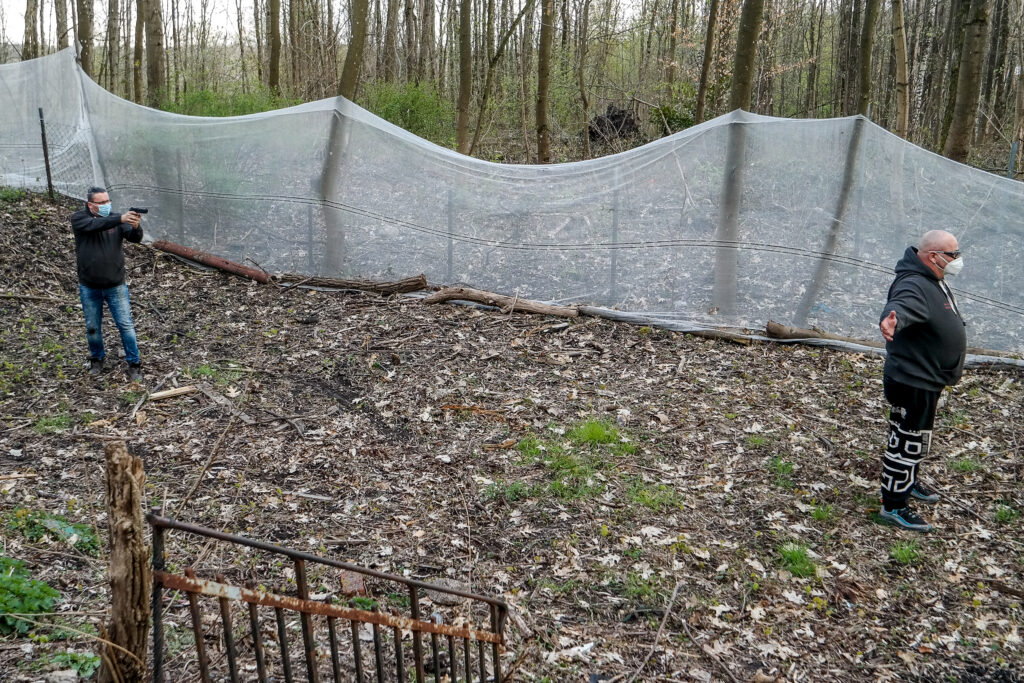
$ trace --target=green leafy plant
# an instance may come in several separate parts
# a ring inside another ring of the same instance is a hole
[[[83,678],[88,679],[99,669],[101,662],[101,658],[97,655],[91,652],[78,653],[78,652],[66,651],[53,656],[52,661],[57,664],[69,667],[73,669]]]
[[[817,521],[825,522],[826,521],[830,521],[835,517],[834,506],[830,504],[822,504],[814,507],[812,511],[812,517]]]
[[[638,479],[634,479],[630,484],[626,493],[627,499],[634,503],[655,511],[667,511],[673,509],[681,509],[683,505],[683,500],[679,493],[671,487],[663,484],[648,484]]]
[[[775,474],[774,484],[782,488],[792,488],[794,484],[789,477],[794,470],[794,464],[783,460],[779,457],[774,457],[770,462],[769,467]]]
[[[166,111],[195,116],[219,117],[244,115],[272,110],[299,104],[301,100],[282,97],[274,94],[267,88],[258,87],[250,92],[216,92],[212,90],[192,90],[179,96],[177,102],[166,102],[160,107]]]
[[[958,472],[967,474],[976,472],[982,469],[982,464],[974,458],[967,457],[954,461],[951,466],[954,470]]]
[[[506,502],[513,502],[528,497],[530,493],[530,488],[524,483],[520,481],[504,483],[499,481],[491,484],[485,489],[484,494],[485,499],[492,500],[502,500]]]
[[[454,142],[455,134],[453,123],[456,119],[453,104],[428,83],[391,83],[379,81],[366,84],[363,88],[363,103],[366,108],[378,116],[414,134],[441,145],[449,145]]]
[[[788,542],[779,547],[778,552],[781,559],[782,566],[792,574],[797,577],[811,577],[816,575],[816,568],[815,564],[809,555],[808,549],[802,544],[795,542]]]
[[[45,582],[33,579],[23,563],[0,555],[0,633],[5,635],[13,633],[22,634],[28,633],[32,627],[31,623],[13,616],[4,615],[49,613],[61,595]]]
[[[1010,523],[1017,519],[1020,515],[1020,511],[1017,510],[1010,506],[1003,504],[998,507],[995,513],[995,519],[997,523],[1004,524]]]
[[[28,196],[25,191],[16,188],[0,186],[0,204],[11,204]]]
[[[904,565],[914,564],[919,558],[919,548],[916,541],[899,541],[892,546],[890,550],[890,555],[895,562]]]
[[[73,423],[72,417],[69,414],[63,413],[52,416],[45,416],[38,419],[34,425],[35,430],[41,434],[49,434],[72,427]]]
[[[606,444],[615,443],[621,439],[617,428],[609,422],[597,420],[589,420],[578,425],[567,433],[568,438],[574,443],[579,445],[598,444]]]
[[[63,516],[51,513],[23,508],[19,508],[7,515],[6,524],[8,529],[19,532],[32,541],[38,541],[46,537],[52,538],[65,543],[70,542],[74,547],[91,556],[98,556],[100,547],[98,538],[95,531],[91,526],[79,523],[71,523]]]

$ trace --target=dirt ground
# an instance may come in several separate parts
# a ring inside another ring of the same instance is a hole
[[[52,616],[39,616],[29,634],[0,636],[0,680],[57,680],[71,653],[99,653],[96,642],[73,633],[57,638],[52,623],[95,633],[108,606],[103,444],[117,436],[145,463],[147,503],[178,519],[422,580],[446,579],[507,601],[511,611],[503,668],[521,681],[1024,681],[1024,530],[1024,374],[1018,369],[972,369],[944,397],[925,474],[944,499],[922,511],[937,528],[925,536],[879,524],[877,479],[886,423],[879,357],[798,345],[738,344],[583,317],[570,321],[445,304],[430,306],[410,297],[277,288],[190,266],[145,246],[126,245],[132,303],[146,377],[144,386],[127,383],[115,328],[106,319],[107,370],[97,378],[87,376],[84,326],[76,292],[73,241],[66,220],[75,205],[7,195],[0,205],[0,507],[3,552],[61,593]],[[170,566],[279,586],[295,578],[268,558],[177,536],[167,549]],[[184,598],[168,597],[171,680],[192,680],[196,672]],[[98,553],[56,529],[33,539],[19,519],[46,512],[99,531]],[[207,390],[160,401],[145,401],[147,391],[193,385]],[[323,596],[338,592],[338,581],[325,572],[312,577]]]

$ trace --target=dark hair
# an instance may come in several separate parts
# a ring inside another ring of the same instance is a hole
[[[92,202],[95,195],[108,192],[105,188],[98,186],[92,186],[88,188],[86,194],[86,198],[88,202]]]

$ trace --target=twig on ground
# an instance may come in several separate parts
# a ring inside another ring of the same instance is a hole
[[[176,516],[185,508],[191,497],[199,487],[206,473],[219,452],[226,436],[238,420],[238,414],[233,412],[227,426],[221,434],[204,465],[198,474],[194,483],[175,509],[174,514]]]
[[[632,683],[641,673],[653,656],[669,616],[671,614],[677,595],[683,582],[677,582],[665,610],[662,620],[650,649],[638,668],[634,672],[627,681],[627,683]]]

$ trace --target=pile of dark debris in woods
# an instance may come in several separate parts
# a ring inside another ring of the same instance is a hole
[[[925,475],[944,497],[925,513],[938,528],[924,536],[878,524],[876,480],[885,424],[880,357],[821,348],[712,340],[585,317],[570,321],[364,293],[285,289],[190,266],[145,246],[126,245],[133,308],[146,376],[145,386],[129,385],[118,362],[96,379],[85,375],[87,353],[67,217],[75,205],[9,192],[0,203],[0,415],[0,511],[4,568],[46,583],[59,593],[47,615],[0,637],[0,679],[57,680],[53,671],[82,670],[99,649],[93,639],[109,603],[105,558],[103,440],[120,436],[145,463],[148,503],[179,519],[425,580],[445,579],[507,601],[512,611],[503,666],[521,681],[727,680],[738,681],[1021,681],[1024,664],[1024,490],[1024,378],[1020,370],[969,370],[960,384],[945,394]],[[174,552],[206,575],[239,566],[267,586],[284,582],[273,565],[250,566],[242,556],[182,541]],[[145,391],[195,385],[205,390],[149,403]],[[109,318],[105,327],[111,359],[121,347]],[[180,597],[169,612],[188,614]],[[186,667],[188,651],[171,665]]]

